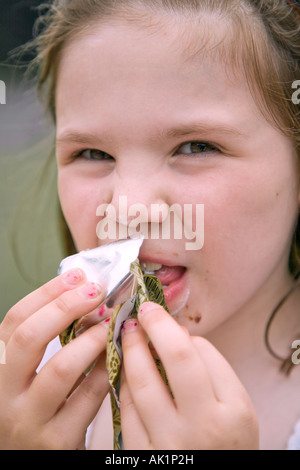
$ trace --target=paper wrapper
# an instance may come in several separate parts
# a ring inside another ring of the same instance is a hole
[[[122,442],[119,400],[120,374],[122,362],[122,355],[121,332],[122,326],[125,321],[131,318],[136,318],[139,307],[144,302],[151,301],[161,305],[168,311],[161,282],[154,275],[148,274],[143,275],[138,260],[131,264],[130,271],[134,275],[136,282],[136,292],[133,297],[116,307],[113,311],[108,331],[107,348],[107,367],[110,386],[111,384],[111,402],[114,433],[114,449],[119,450],[123,448]],[[64,331],[60,335],[60,341],[63,347],[77,336],[76,330],[77,326],[83,319],[79,319],[74,322]],[[157,367],[163,379],[168,386],[167,378],[163,367],[161,363],[158,359],[154,359]],[[88,373],[92,366],[85,372]]]
[[[77,336],[91,326],[102,321],[102,317],[110,316],[115,308],[134,295],[136,291],[136,281],[134,276],[130,271],[131,264],[137,259],[140,248],[143,242],[143,238],[138,238],[134,239],[126,239],[117,241],[91,249],[85,250],[70,256],[62,260],[58,270],[58,274],[62,274],[74,268],[79,268],[83,270],[86,276],[86,280],[92,282],[100,284],[106,293],[106,297],[102,300],[101,307],[102,312],[99,316],[99,310],[96,310],[75,321],[60,334],[60,341],[63,346],[67,344]]]
[[[161,305],[168,311],[161,283],[154,275],[143,274],[138,261],[131,264],[131,271],[137,279],[137,291],[135,296],[115,309],[111,318],[108,334],[107,347],[107,367],[109,378],[109,382],[111,386],[111,401],[114,432],[114,450],[119,450],[123,448],[122,442],[121,427],[119,395],[120,375],[122,360],[121,331],[122,326],[125,321],[130,318],[136,318],[139,307],[142,303],[150,301],[155,302]],[[161,375],[166,384],[168,383],[166,375],[160,360],[155,359],[156,364]]]

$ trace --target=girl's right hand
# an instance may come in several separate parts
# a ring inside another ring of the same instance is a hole
[[[0,326],[0,340],[6,349],[6,364],[0,364],[0,449],[71,449],[84,448],[86,430],[96,414],[109,389],[108,380],[105,363],[106,350],[107,322],[103,322],[90,328],[54,355],[37,374],[36,370],[40,363],[48,343],[58,335],[75,320],[94,310],[106,296],[95,284],[87,283],[84,273],[80,270],[73,270],[54,279],[23,299],[8,312]],[[82,375],[87,368],[98,357],[96,365],[90,374],[82,380]]]

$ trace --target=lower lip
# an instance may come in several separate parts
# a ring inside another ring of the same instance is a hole
[[[178,279],[170,284],[164,289],[164,293],[165,299],[171,314],[174,315],[185,306],[187,299],[188,295],[184,295],[188,292],[187,287],[187,271],[185,271],[183,275]]]

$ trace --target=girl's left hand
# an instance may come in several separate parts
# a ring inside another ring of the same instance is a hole
[[[258,449],[258,429],[256,415],[249,397],[235,373],[221,354],[206,340],[200,337],[191,337],[162,307],[152,303],[144,303],[139,311],[138,320],[130,320],[124,324],[122,340],[124,366],[122,372],[120,399],[121,403],[122,434],[125,449],[187,450],[206,449],[216,450],[223,449]],[[173,398],[158,372],[148,343],[147,335],[165,367]]]

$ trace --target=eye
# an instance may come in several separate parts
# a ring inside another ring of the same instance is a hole
[[[100,150],[92,149],[87,149],[82,151],[75,155],[75,158],[80,158],[80,157],[87,160],[98,161],[114,161],[114,158],[110,155]]]
[[[186,155],[199,154],[205,154],[214,152],[218,152],[218,149],[211,144],[203,142],[199,142],[195,141],[196,142],[189,142],[182,145],[177,149],[176,154]]]

